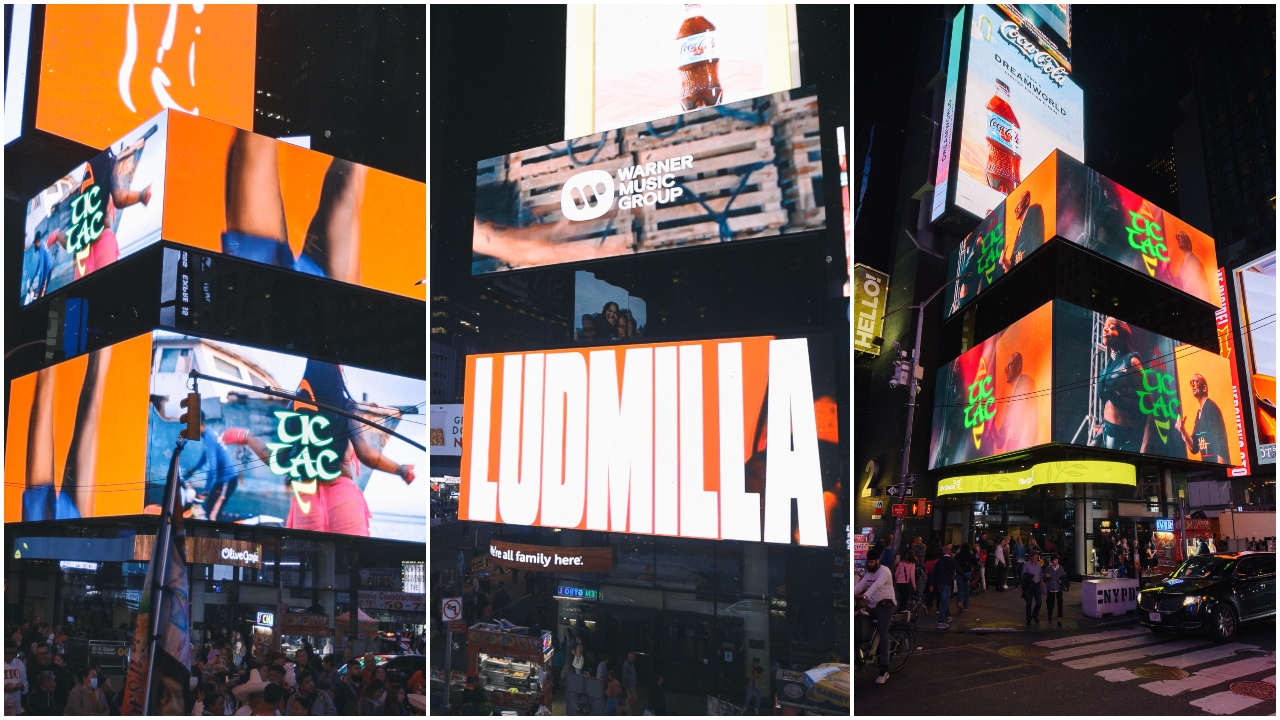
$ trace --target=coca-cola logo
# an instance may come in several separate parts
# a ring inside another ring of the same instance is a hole
[[[1059,86],[1063,85],[1068,75],[1068,71],[1057,63],[1049,53],[1039,49],[1033,42],[1021,34],[1017,24],[1011,21],[1005,21],[1000,28],[1000,35],[1022,52],[1054,82]]]
[[[681,45],[680,50],[682,54],[697,56],[700,56],[704,54],[706,49],[706,44],[705,40],[699,40],[695,42],[687,42]]]

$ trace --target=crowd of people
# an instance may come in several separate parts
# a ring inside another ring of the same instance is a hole
[[[290,655],[284,651],[247,648],[238,633],[223,630],[216,636],[211,633],[192,646],[193,660],[190,670],[190,688],[185,698],[187,714],[199,716],[263,715],[425,715],[426,680],[424,672],[418,671],[403,684],[392,681],[371,652],[356,657],[349,642],[343,654],[331,653],[322,657],[307,643]],[[72,667],[65,652],[67,639],[57,626],[28,621],[8,627],[5,642],[5,715],[118,715],[124,699],[124,682],[114,683],[95,659],[86,666]]]

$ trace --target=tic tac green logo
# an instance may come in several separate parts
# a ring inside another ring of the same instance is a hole
[[[985,423],[994,418],[994,404],[992,376],[988,374],[985,359],[981,359],[974,382],[968,386],[968,399],[964,414],[965,428],[972,431],[975,447],[979,449]]]
[[[105,229],[104,221],[105,213],[102,201],[100,197],[101,187],[95,184],[86,192],[82,193],[72,200],[70,208],[72,224],[67,234],[67,248],[69,253],[74,256],[85,250],[100,237]]]
[[[1157,264],[1170,262],[1161,226],[1154,222],[1154,216],[1148,204],[1144,202],[1139,212],[1129,211],[1131,218],[1131,224],[1127,229],[1129,245],[1142,253],[1145,267],[1150,276],[1154,277]]]
[[[1004,236],[1002,224],[998,222],[992,230],[978,240],[979,249],[977,255],[977,271],[989,285],[992,280],[991,276],[997,267],[1003,250],[1003,242]]]
[[[331,449],[320,450],[313,459],[310,448],[323,448],[333,443],[333,437],[321,439],[316,430],[327,428],[331,422],[322,415],[307,415],[297,412],[275,411],[275,415],[279,420],[277,431],[278,442],[266,444],[271,452],[269,463],[271,471],[278,475],[288,475],[292,478],[306,480],[333,480],[341,474],[337,469],[327,470],[324,463],[330,463],[330,467],[337,468],[340,462],[338,454]],[[300,444],[302,450],[291,458],[289,467],[278,464],[278,452],[292,448]],[[294,417],[300,420],[300,432],[290,433],[285,425]]]
[[[1144,389],[1137,392],[1140,410],[1143,414],[1152,416],[1162,443],[1168,443],[1168,431],[1171,426],[1171,421],[1181,415],[1180,399],[1176,391],[1176,384],[1172,375],[1155,369],[1143,369],[1142,376]]]

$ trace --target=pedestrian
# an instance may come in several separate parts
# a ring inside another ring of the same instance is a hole
[[[601,680],[607,680],[610,671],[608,669],[608,656],[603,653],[597,666],[596,677]]]
[[[744,714],[754,698],[756,713],[760,713],[760,702],[763,696],[764,682],[764,669],[760,664],[759,657],[753,657],[752,664],[747,669],[746,673],[747,681],[746,692],[743,707]]]
[[[995,562],[993,583],[997,590],[1003,592],[1006,587],[1005,577],[1006,575],[1006,552],[1007,538],[1002,538],[997,545],[995,549]]]
[[[922,537],[918,536],[912,541],[910,549],[913,551],[918,559],[923,560],[925,553],[925,546]]]
[[[358,711],[358,715],[381,715],[385,696],[385,686],[382,681],[372,680],[365,687],[360,696]]]
[[[622,682],[626,697],[625,706],[629,715],[638,699],[637,689],[638,680],[635,663],[636,663],[636,652],[630,652],[623,664],[622,671]]]
[[[646,710],[656,716],[662,716],[666,714],[666,704],[665,691],[663,685],[664,681],[663,676],[660,674],[655,678],[653,686],[650,690]]]
[[[7,640],[5,646],[4,685],[5,699],[5,715],[17,715],[21,713],[22,696],[28,692],[29,688],[25,663],[17,656],[18,644],[11,640]]]
[[[960,570],[957,582],[957,612],[963,612],[969,610],[970,592],[970,586],[978,565],[978,562],[968,543],[963,543],[956,561]]]
[[[527,571],[525,579],[525,583],[528,595],[534,595],[537,587],[537,576],[531,571]]]
[[[917,592],[915,581],[916,571],[919,566],[917,557],[913,549],[909,549],[904,557],[898,564],[894,571],[894,585],[896,593],[898,611],[906,610],[910,595]]]
[[[575,644],[573,651],[573,658],[571,664],[574,673],[580,675],[582,674],[585,666],[585,660],[583,646],[580,644]]]
[[[1057,627],[1062,628],[1064,582],[1066,578],[1066,570],[1059,565],[1059,558],[1056,554],[1051,557],[1050,566],[1044,570],[1047,599],[1047,605],[1046,620],[1052,620],[1056,603],[1058,614]]]
[[[859,598],[865,600],[869,612],[877,621],[876,633],[879,637],[878,658],[880,674],[876,679],[876,684],[884,684],[888,679],[889,641],[888,632],[894,609],[894,593],[891,574],[889,569],[880,565],[880,555],[869,550],[866,560],[866,570],[864,576],[854,586],[855,601]],[[868,640],[867,634],[868,626],[865,616],[859,615],[857,643],[860,645]]]
[[[1042,606],[1044,583],[1044,573],[1039,561],[1039,549],[1032,548],[1029,562],[1024,563],[1021,582],[1022,595],[1026,605],[1026,624],[1030,625],[1033,621],[1039,623],[1038,614]],[[1034,600],[1034,610],[1032,605]]]
[[[614,671],[608,671],[607,676],[605,695],[606,699],[605,715],[608,716],[616,715],[622,692],[622,688],[621,684],[617,679]]]
[[[76,716],[98,716],[110,714],[110,708],[106,696],[102,689],[98,687],[98,674],[96,668],[90,667],[84,673],[80,684],[73,689],[69,695],[66,708],[66,714]]]
[[[57,707],[57,699],[55,694],[56,682],[53,671],[47,670],[41,670],[36,679],[36,689],[28,695],[28,714],[40,716],[63,715],[63,710]]]
[[[978,562],[977,571],[980,583],[980,592],[984,594],[987,588],[986,579],[986,569],[989,558],[989,551],[984,541],[979,547],[977,552]]]
[[[943,548],[943,554],[934,566],[929,576],[929,584],[932,591],[936,593],[938,600],[938,629],[945,629],[949,628],[950,613],[949,602],[953,586],[960,569],[956,561],[950,554],[950,546]]]
[[[1022,543],[1019,537],[1014,537],[1011,544],[1015,577],[1020,577],[1022,573],[1022,568],[1026,559],[1027,546]]]

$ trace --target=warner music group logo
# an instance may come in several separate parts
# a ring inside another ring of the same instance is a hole
[[[616,171],[617,180],[605,170],[590,170],[573,175],[561,188],[561,210],[565,219],[576,222],[594,220],[606,214],[614,205],[616,189],[617,204],[620,209],[627,209],[672,203],[684,194],[684,188],[676,186],[675,173],[693,169],[693,159],[690,154],[621,168]]]

